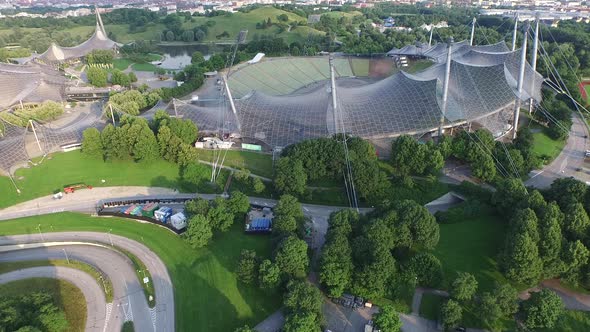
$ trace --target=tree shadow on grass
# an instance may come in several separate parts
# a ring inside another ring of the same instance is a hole
[[[220,290],[213,286],[212,281],[219,277],[212,271],[206,271],[207,265],[208,255],[203,255],[202,257],[182,265],[176,265],[176,274],[185,276],[183,279],[177,280],[174,286],[175,290],[175,296],[183,297],[183,301],[175,300],[177,304],[182,303],[182,307],[176,305],[177,325],[176,329],[179,331],[209,331],[213,332],[217,331],[221,332],[232,331],[242,324],[238,317],[238,311],[226,296]],[[208,281],[198,274],[199,271],[212,279]]]

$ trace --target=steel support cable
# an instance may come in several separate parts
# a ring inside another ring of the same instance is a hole
[[[550,112],[543,107],[539,105],[538,107],[539,107],[541,111],[545,116],[549,122],[553,123],[556,125],[565,132],[569,132],[570,130],[564,126],[561,122],[562,121],[557,120]]]
[[[496,163],[496,166],[501,173],[505,176],[507,176],[508,172],[504,166],[494,154],[493,151],[489,151],[487,147],[485,145],[481,140],[477,134],[474,134],[478,140],[481,144],[481,145],[472,138],[470,133],[467,130],[466,132],[468,135],[472,140],[484,153],[488,153]],[[451,73],[453,76],[455,84],[458,86],[460,81],[458,78],[457,72],[452,70]],[[467,115],[463,113],[463,115],[467,120]]]

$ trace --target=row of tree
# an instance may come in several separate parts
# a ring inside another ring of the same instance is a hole
[[[438,259],[426,252],[411,253],[415,250],[425,249],[430,250],[437,245],[439,238],[439,227],[434,217],[423,207],[413,201],[406,200],[384,205],[378,211],[367,217],[361,217],[353,210],[345,210],[335,213],[330,217],[328,231],[320,262],[320,281],[331,297],[338,297],[347,290],[366,298],[379,298],[395,292],[394,285],[402,279],[414,281],[423,286],[436,287],[442,283],[442,267]],[[401,265],[397,260],[406,262]]]
[[[287,193],[302,196],[306,191],[308,182],[313,182],[322,179],[342,180],[346,173],[346,162],[342,135],[337,135],[330,138],[323,138],[307,140],[291,145],[284,150],[276,165],[274,183],[277,190],[282,193]],[[389,187],[389,183],[384,172],[380,168],[375,149],[369,142],[357,137],[350,137],[346,136],[349,153],[349,160],[353,173],[354,184],[359,197],[369,201],[384,197]]]
[[[198,198],[185,203],[184,211],[188,219],[187,231],[181,235],[193,248],[199,248],[207,245],[213,236],[213,231],[224,232],[229,230],[235,221],[244,220],[244,216],[250,210],[250,205],[248,197],[239,191],[233,191],[228,199],[218,197],[212,200],[207,200]]]
[[[287,332],[306,331],[320,331],[320,326],[324,323],[321,309],[323,301],[320,291],[312,284],[305,280],[307,275],[310,263],[308,253],[308,244],[300,238],[304,222],[304,218],[301,206],[295,197],[288,195],[283,195],[273,209],[274,218],[272,227],[274,240],[276,244],[272,260],[268,259],[258,260],[256,252],[249,250],[243,250],[236,271],[240,281],[247,284],[257,283],[261,289],[274,289],[278,288],[284,292],[284,312],[286,320],[283,331]],[[250,331],[244,329],[240,329],[237,331]]]
[[[82,153],[92,158],[103,160],[133,160],[139,162],[148,162],[161,158],[185,166],[192,162],[196,162],[196,150],[190,145],[196,140],[197,129],[192,121],[171,118],[163,111],[158,111],[151,123],[143,118],[124,115],[120,118],[117,128],[111,124],[105,127],[102,132],[95,128],[89,128],[84,131],[82,143]]]
[[[99,66],[91,66],[87,69],[86,73],[89,83],[97,87],[106,87],[109,82],[108,78],[109,72],[105,69]],[[132,72],[126,74],[119,70],[116,69],[112,71],[111,76],[110,82],[114,85],[120,85],[126,87],[130,87],[132,83],[137,82],[137,76]]]
[[[537,284],[542,279],[560,277],[573,284],[580,284],[588,287],[590,281],[588,277],[590,253],[590,219],[587,212],[587,185],[572,178],[556,179],[547,191],[542,193],[536,190],[528,192],[520,180],[508,179],[499,183],[497,190],[492,199],[498,210],[509,218],[509,228],[500,257],[500,267],[508,279],[529,285]]]

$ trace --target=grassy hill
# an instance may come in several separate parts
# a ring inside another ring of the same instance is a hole
[[[279,33],[280,29],[276,24],[266,29],[256,29],[256,24],[270,18],[273,24],[279,23],[278,16],[284,14],[288,16],[289,20],[281,23],[290,24],[294,22],[306,22],[307,18],[299,16],[293,13],[272,7],[261,7],[246,13],[235,13],[229,16],[205,17],[194,17],[189,21],[184,21],[183,28],[188,29],[203,25],[208,21],[214,21],[215,25],[209,29],[206,39],[206,41],[217,41],[216,36],[221,34],[226,30],[229,34],[231,39],[235,38],[240,30],[248,30],[249,34],[247,39],[251,40],[255,34],[264,35],[276,35],[279,37],[285,38],[287,42],[292,42],[298,40],[304,40],[308,34],[325,34],[322,32],[306,26],[299,26],[292,30]]]
[[[210,20],[216,23],[209,30],[204,42],[215,42],[220,40],[215,37],[227,31],[230,36],[222,39],[226,41],[235,38],[240,30],[249,30],[248,40],[251,40],[256,34],[261,35],[273,35],[283,38],[289,43],[296,41],[305,41],[309,34],[324,34],[324,32],[319,31],[307,26],[298,26],[290,30],[281,30],[277,23],[291,24],[295,22],[306,22],[307,18],[279,9],[272,7],[261,7],[246,13],[235,13],[227,16],[205,17],[193,17],[189,20],[183,21],[183,29],[191,29],[203,25]],[[166,29],[164,25],[159,23],[151,23],[147,25],[145,31],[133,33],[129,33],[129,25],[111,24],[105,19],[105,30],[115,35],[118,42],[125,43],[136,40],[148,40],[159,41],[159,34]],[[94,32],[95,26],[79,26],[56,31],[69,33],[73,36],[79,36],[83,39],[87,38]],[[256,24],[270,18],[273,25],[266,29],[256,29]],[[22,28],[21,31],[26,34],[35,34],[43,31],[43,29],[37,28]],[[11,29],[1,29],[0,36],[6,36],[13,32]],[[277,17],[284,14],[289,18],[287,22],[280,22]]]

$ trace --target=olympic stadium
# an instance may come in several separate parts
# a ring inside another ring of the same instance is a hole
[[[372,141],[382,156],[388,153],[391,139],[403,134],[421,136],[435,134],[441,125],[448,130],[460,126],[485,127],[499,138],[512,129],[512,119],[516,101],[540,103],[543,78],[528,63],[524,63],[521,94],[517,91],[521,65],[521,50],[510,51],[504,42],[482,46],[471,46],[466,42],[451,43],[450,65],[447,69],[448,44],[437,44],[431,47],[422,44],[391,50],[387,55],[395,57],[406,56],[412,61],[430,61],[431,65],[423,70],[410,73],[396,67],[391,57],[365,59],[356,57],[336,56],[266,58],[254,64],[245,63],[234,66],[226,80],[221,77],[208,79],[204,87],[194,93],[201,95],[208,85],[213,87],[210,99],[202,98],[196,103],[189,100],[173,100],[168,104],[160,103],[153,109],[141,115],[149,118],[158,109],[166,109],[170,115],[193,120],[201,131],[241,138],[244,143],[260,144],[267,150],[280,148],[308,139],[330,136],[339,132],[359,136]],[[104,125],[100,108],[94,111],[79,115],[75,122],[64,124],[36,123],[37,132],[1,121],[0,154],[0,170],[9,173],[16,166],[31,159],[31,146],[44,154],[58,150],[63,146],[81,141],[82,131],[88,127]],[[0,69],[0,76],[6,76],[3,102],[6,106],[20,100],[63,100],[63,78],[34,61],[27,66],[3,65]],[[12,89],[9,83],[13,78],[24,80],[24,88]],[[443,102],[446,72],[449,68],[446,104]],[[41,143],[33,145],[31,137],[36,134]]]
[[[412,74],[393,68],[391,76],[383,77],[387,70],[374,73],[375,59],[365,61],[368,70],[362,70],[361,59],[349,57],[335,57],[333,63],[335,83],[333,97],[329,57],[270,58],[254,64],[242,64],[233,69],[228,79],[228,85],[234,105],[197,105],[175,100],[173,114],[192,119],[203,131],[223,131],[241,136],[245,140],[253,140],[270,148],[283,147],[306,139],[324,137],[343,132],[371,140],[377,145],[388,146],[390,139],[403,134],[420,135],[436,132],[440,125],[443,105],[443,88],[448,50],[447,44],[438,44],[431,47],[413,45],[390,51],[388,55],[428,59],[433,62],[430,67]],[[489,129],[497,138],[510,130],[515,101],[518,97],[523,102],[540,102],[543,77],[525,63],[523,90],[520,96],[517,90],[521,54],[520,50],[510,51],[504,42],[482,46],[470,46],[466,41],[451,44],[451,60],[447,103],[443,126],[449,128],[465,124],[475,124]],[[393,64],[392,59],[380,59],[386,62]]]

